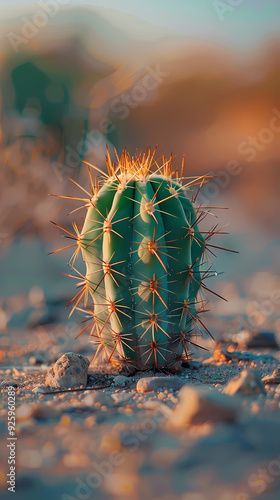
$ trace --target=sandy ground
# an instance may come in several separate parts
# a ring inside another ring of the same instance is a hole
[[[280,393],[276,391],[278,384],[266,385],[266,395],[231,397],[237,411],[236,422],[214,424],[211,420],[199,425],[172,428],[163,408],[175,409],[178,403],[178,391],[171,389],[140,394],[136,389],[137,379],[154,373],[125,376],[115,372],[105,374],[101,369],[90,367],[87,388],[105,386],[97,390],[87,390],[57,394],[41,394],[36,388],[44,383],[47,370],[64,352],[75,351],[91,359],[93,346],[87,342],[74,343],[70,337],[60,346],[54,342],[63,326],[49,326],[21,331],[11,329],[8,346],[2,346],[2,365],[0,370],[2,399],[1,404],[1,495],[3,499],[9,498],[6,481],[8,451],[7,444],[7,388],[11,383],[15,385],[17,415],[16,432],[16,450],[17,462],[16,494],[21,500],[40,499],[68,500],[79,499],[132,499],[138,500],[159,498],[163,500],[246,500],[253,499],[276,500],[280,498]],[[250,350],[245,357],[224,363],[216,362],[211,356],[214,345],[209,343],[210,352],[200,352],[180,374],[169,376],[183,378],[188,386],[202,386],[208,392],[222,392],[227,381],[246,368],[253,368],[263,377],[280,365],[280,352],[276,350]]]
[[[0,407],[1,461],[0,476],[1,498],[10,498],[11,492],[7,491],[8,456],[7,439],[7,419],[8,387],[14,383],[16,399],[16,496],[22,500],[85,500],[89,499],[128,500],[158,499],[165,500],[278,500],[280,496],[280,395],[277,384],[266,385],[266,395],[231,396],[237,417],[231,422],[214,423],[205,411],[205,423],[176,428],[171,425],[168,410],[175,411],[179,400],[178,391],[170,389],[141,394],[136,390],[137,380],[152,373],[127,376],[114,372],[106,373],[99,367],[90,366],[87,390],[57,394],[41,394],[37,388],[44,383],[47,371],[63,353],[74,352],[92,359],[94,348],[85,335],[74,341],[81,328],[79,314],[68,319],[65,307],[73,295],[74,285],[59,277],[61,272],[65,272],[65,259],[47,260],[45,247],[31,242],[26,248],[22,245],[14,246],[2,261],[2,290],[5,297],[0,302],[0,367],[1,399]],[[246,368],[255,369],[260,377],[270,374],[280,365],[280,351],[276,349],[245,348],[236,344],[236,334],[243,328],[271,331],[280,342],[279,299],[280,282],[274,272],[259,272],[248,276],[244,275],[231,281],[219,281],[215,288],[216,292],[227,297],[228,303],[211,296],[211,309],[204,321],[218,342],[222,340],[234,356],[233,362],[217,362],[212,358],[216,343],[205,338],[198,341],[210,351],[194,350],[192,362],[177,375],[169,375],[174,380],[183,379],[187,386],[204,388],[208,394],[221,394],[229,380]]]

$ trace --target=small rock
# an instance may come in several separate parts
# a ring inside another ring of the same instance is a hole
[[[159,392],[157,396],[158,398],[158,400],[163,400],[166,396],[163,392]]]
[[[29,358],[29,364],[33,366],[34,366],[38,364],[42,364],[44,360],[44,358],[42,356],[38,355],[34,355]]]
[[[255,330],[251,331],[245,329],[240,331],[239,333],[233,336],[233,340],[238,343],[238,347],[249,348],[267,348],[278,349],[278,345],[274,333],[270,332],[259,332]]]
[[[228,395],[232,396],[236,394],[251,396],[249,395],[267,394],[263,384],[258,372],[254,370],[249,370],[245,369],[239,374],[235,377],[230,380],[226,386],[223,392]]]
[[[133,394],[134,393],[128,392],[120,392],[118,393],[112,393],[112,396],[111,396],[113,399],[117,404],[121,404],[128,401],[128,400],[132,398]]]
[[[278,394],[280,394],[280,384],[279,384],[276,389],[275,392]]]
[[[226,348],[221,347],[222,343],[220,342],[217,346],[214,352],[213,356],[215,361],[218,362],[226,363],[232,360],[232,357],[230,353],[228,352]]]
[[[167,404],[160,402],[162,401],[153,400],[149,399],[149,400],[143,402],[142,407],[146,409],[146,410],[150,410],[155,411],[161,414],[165,417],[170,418],[172,417],[172,411]],[[161,417],[156,417],[157,419]]]
[[[203,360],[202,363],[202,365],[206,366],[211,364],[215,364],[214,357],[212,356],[208,358]]]
[[[178,390],[186,384],[186,380],[176,377],[144,377],[139,380],[136,388],[138,392],[144,393],[152,391],[156,391],[162,388],[166,388],[171,389]]]
[[[183,427],[191,425],[196,425],[203,424],[209,421],[214,423],[223,422],[235,422],[237,417],[237,408],[232,403],[229,397],[217,392],[207,392],[199,388],[195,388],[188,386],[184,386],[179,393],[179,402],[177,405],[170,418],[171,425],[178,427]]]
[[[89,360],[81,355],[70,352],[65,354],[60,358],[56,362],[52,368],[47,373],[45,382],[47,386],[54,386],[55,388],[64,389],[73,388],[83,385],[81,386],[85,387],[87,382],[87,375],[89,364]]]
[[[110,406],[111,403],[112,405],[112,399],[110,394],[105,392],[97,391],[95,392],[91,392],[85,396],[83,400],[84,404],[88,406],[92,406],[98,404],[98,406],[107,405],[105,406]]]
[[[50,418],[57,415],[57,410],[53,407],[45,404],[37,403],[24,403],[20,405],[16,411],[16,416],[18,421],[23,421],[28,420],[32,418],[39,419],[43,419]]]
[[[178,403],[178,398],[177,398],[172,395],[170,395],[169,400],[171,403],[176,404]]]
[[[262,382],[266,384],[280,384],[280,368],[278,368],[274,370],[272,374],[269,374],[262,378]]]
[[[125,385],[128,381],[128,378],[126,376],[122,375],[118,375],[114,377],[114,380],[113,378],[115,384],[121,386]]]

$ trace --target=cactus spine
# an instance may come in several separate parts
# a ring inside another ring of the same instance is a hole
[[[183,178],[183,162],[180,176],[172,166],[172,157],[168,160],[163,157],[155,161],[155,152],[138,153],[132,158],[125,149],[117,162],[112,162],[109,153],[106,158],[108,174],[102,173],[102,184],[93,181],[89,167],[90,191],[85,207],[87,211],[81,232],[74,224],[75,234],[69,233],[76,239],[77,247],[70,263],[73,271],[76,258],[81,251],[86,267],[85,276],[78,272],[77,278],[83,277],[80,290],[71,302],[75,308],[80,308],[82,301],[87,308],[89,322],[81,333],[89,329],[98,346],[96,355],[103,352],[108,362],[133,367],[140,370],[155,368],[176,368],[180,362],[188,357],[190,343],[196,345],[194,336],[203,328],[209,333],[200,319],[200,313],[204,312],[204,302],[200,293],[206,286],[204,282],[211,272],[205,267],[204,256],[208,248],[208,240],[214,234],[221,231],[214,228],[205,233],[199,232],[198,223],[205,215],[205,211],[195,208],[186,195],[194,187],[199,187],[210,177]]]

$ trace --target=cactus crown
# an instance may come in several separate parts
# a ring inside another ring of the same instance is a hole
[[[85,202],[86,216],[81,230],[73,223],[74,233],[62,228],[67,233],[66,237],[74,238],[76,249],[69,263],[71,267],[71,277],[78,279],[79,291],[68,305],[75,309],[86,312],[88,321],[81,333],[89,330],[91,339],[97,343],[96,356],[103,354],[109,363],[142,370],[153,368],[177,368],[181,361],[188,358],[190,345],[197,345],[196,339],[203,329],[211,336],[201,319],[206,303],[201,292],[209,290],[204,281],[213,274],[205,258],[207,252],[213,253],[216,247],[208,242],[215,233],[224,234],[215,226],[206,232],[199,231],[198,224],[208,213],[207,208],[194,207],[195,197],[191,202],[185,194],[209,181],[209,175],[193,178],[183,177],[184,158],[180,171],[174,169],[172,155],[168,160],[162,155],[159,159],[155,159],[156,150],[130,156],[126,150],[113,163],[108,152],[106,158],[107,174],[89,164],[89,193],[75,182],[82,190],[87,192],[88,198],[72,198]],[[85,276],[75,269],[75,262],[80,252],[86,265]],[[101,180],[91,175],[92,167],[97,170]]]

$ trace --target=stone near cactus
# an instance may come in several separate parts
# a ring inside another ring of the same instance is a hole
[[[145,393],[153,391],[157,391],[160,389],[169,389],[178,390],[186,384],[187,380],[177,377],[144,377],[139,380],[136,388],[138,392]]]
[[[111,363],[129,368],[143,370],[154,368],[180,369],[181,361],[188,359],[189,347],[196,344],[196,334],[203,330],[211,335],[202,322],[201,315],[204,311],[205,302],[201,292],[208,288],[205,281],[212,273],[206,260],[206,253],[220,247],[210,244],[209,239],[220,230],[215,226],[208,231],[200,232],[198,224],[206,215],[207,209],[196,208],[187,196],[194,186],[200,186],[207,181],[209,176],[183,178],[183,163],[180,176],[172,164],[172,158],[155,159],[155,152],[138,153],[132,158],[125,150],[115,164],[108,155],[107,159],[108,174],[102,172],[102,181],[93,181],[90,168],[90,191],[88,199],[84,199],[87,211],[81,232],[73,223],[75,234],[65,230],[68,237],[76,240],[77,246],[70,263],[73,277],[79,280],[80,290],[71,302],[74,309],[85,304],[88,321],[81,333],[90,330],[91,337],[97,344],[96,354]],[[79,272],[73,276],[74,265],[80,253],[87,267],[85,275]]]
[[[225,393],[231,396],[236,394],[244,396],[252,396],[262,394],[266,394],[266,391],[260,376],[256,370],[249,370],[245,369],[239,374],[235,377],[230,380],[229,381],[224,390],[224,394]]]
[[[220,342],[217,346],[215,350],[213,355],[214,361],[222,363],[226,363],[230,361],[232,361],[232,356],[230,352],[225,348],[227,347],[222,347],[222,343]]]
[[[276,368],[273,372],[273,373],[267,375],[262,378],[262,382],[266,384],[280,384],[280,368]]]
[[[89,364],[89,360],[83,356],[70,352],[60,357],[53,366],[48,372],[46,376],[45,384],[59,389],[66,389],[73,388],[81,386],[86,386],[87,380],[87,375]]]
[[[198,387],[194,387],[184,386],[179,393],[179,401],[170,419],[171,424],[176,427],[182,427],[190,425],[199,425],[208,422],[216,423],[223,422],[227,422],[231,423],[236,421],[237,417],[237,408],[232,402],[228,396],[217,392],[208,392]]]

